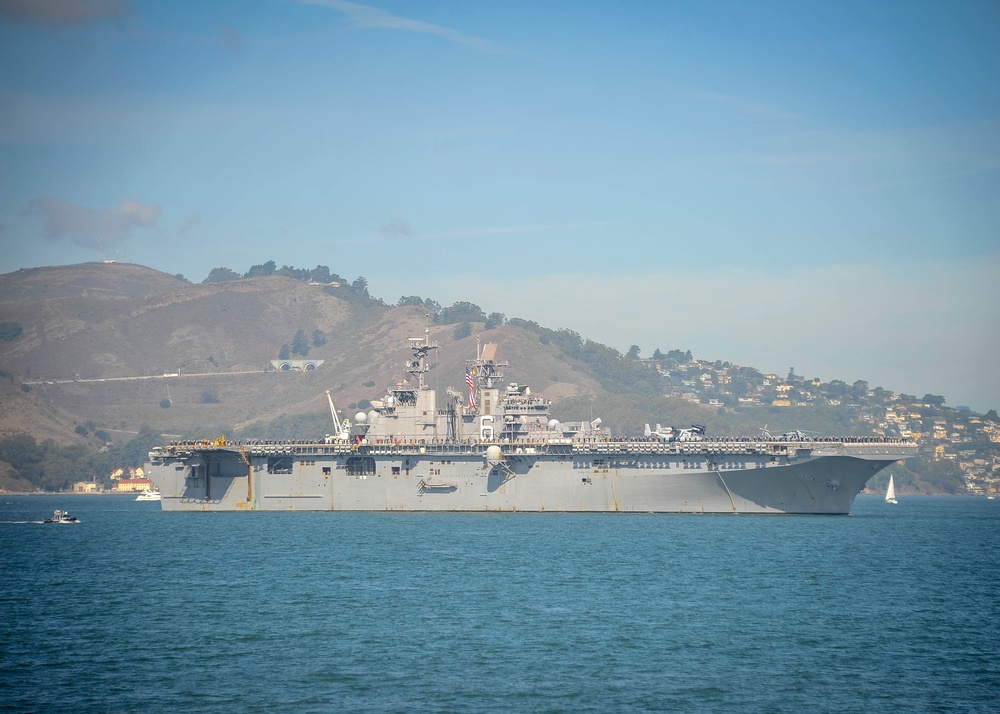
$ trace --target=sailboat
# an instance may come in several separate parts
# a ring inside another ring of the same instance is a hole
[[[885,497],[885,502],[889,504],[896,504],[898,503],[895,497],[895,490],[893,477],[894,476],[890,475],[888,486]]]

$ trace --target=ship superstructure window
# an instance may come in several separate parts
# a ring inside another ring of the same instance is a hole
[[[293,458],[289,456],[273,456],[268,458],[267,472],[271,474],[291,474],[293,470]]]
[[[375,459],[372,457],[358,457],[354,456],[347,459],[345,466],[348,475],[360,476],[375,475]]]

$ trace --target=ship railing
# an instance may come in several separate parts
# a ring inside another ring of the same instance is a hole
[[[154,448],[148,456],[153,459],[203,452],[230,452],[236,455],[243,453],[253,456],[289,455],[300,456],[338,455],[359,451],[374,453],[482,454],[488,446],[497,445],[506,453],[530,448],[536,453],[565,453],[569,451],[582,453],[730,454],[750,453],[780,455],[803,451],[833,452],[872,455],[907,453],[916,449],[916,443],[911,440],[890,438],[884,439],[861,437],[830,437],[817,439],[791,441],[772,439],[708,439],[697,441],[664,441],[633,439],[611,440],[577,440],[561,438],[509,441],[482,441],[472,438],[461,441],[438,439],[387,438],[375,440],[366,439],[360,443],[311,441],[239,440],[220,445],[205,440],[177,442]]]

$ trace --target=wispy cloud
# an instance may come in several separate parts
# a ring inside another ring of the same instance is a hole
[[[759,120],[773,122],[791,122],[801,120],[800,116],[779,106],[745,97],[735,95],[712,92],[699,92],[694,95],[697,100],[716,106],[730,113],[745,119]]]
[[[134,109],[130,114],[129,102],[119,97],[104,97],[103,102],[97,98],[88,96],[66,96],[28,91],[14,92],[0,92],[0,145],[54,141],[70,141],[89,136],[107,127],[120,129],[136,116]],[[132,102],[132,106],[144,106],[138,102]]]
[[[220,26],[218,30],[223,46],[228,50],[237,54],[242,48],[243,44],[242,36],[232,29],[228,27]]]
[[[342,245],[357,244],[367,244],[379,239],[392,240],[403,238],[416,238],[422,241],[445,241],[496,238],[515,235],[551,232],[556,233],[568,230],[580,230],[597,227],[617,225],[622,221],[586,221],[540,224],[524,224],[473,226],[449,230],[429,231],[416,230],[409,221],[396,218],[381,224],[374,234],[355,234],[338,236],[326,240]]]
[[[503,51],[502,45],[488,40],[468,35],[453,29],[392,14],[371,6],[340,0],[299,0],[300,4],[315,5],[326,7],[342,13],[357,27],[404,31],[441,37],[450,41],[482,51],[491,52]]]
[[[697,162],[712,170],[756,184],[761,181],[781,182],[783,176],[799,184],[828,180],[838,193],[876,194],[901,187],[935,185],[961,177],[986,175],[1000,169],[1000,120],[985,121],[873,131],[821,130],[782,131],[758,138],[753,144],[732,152],[706,153],[697,157]]]
[[[79,246],[97,248],[102,244],[107,248],[123,242],[129,238],[135,228],[153,226],[158,219],[160,211],[159,206],[146,206],[133,201],[125,201],[115,208],[98,210],[52,198],[37,197],[31,200],[27,212],[45,218],[44,230],[46,237],[54,241],[66,239]]]
[[[409,237],[413,236],[413,230],[410,224],[404,220],[394,219],[379,227],[379,234],[383,237],[389,239],[393,239]]]
[[[614,225],[621,221],[579,221],[563,223],[543,223],[516,225],[474,226],[444,231],[416,231],[409,222],[397,218],[387,222],[378,227],[378,237],[387,239],[408,238],[418,238],[422,240],[466,240],[474,238],[493,238],[528,233],[542,233],[548,231],[563,231]],[[372,236],[341,237],[339,242],[346,243],[371,240]]]
[[[177,232],[179,236],[202,224],[202,217],[198,214],[193,214],[193,215],[186,217],[180,229]]]
[[[119,20],[132,12],[132,3],[128,0],[0,0],[0,16],[17,21],[56,26],[80,25],[103,20]]]
[[[1000,121],[992,120],[975,123],[967,123],[869,132],[817,131],[788,133],[775,140],[774,150],[749,156],[755,162],[782,165],[842,164],[847,163],[906,163],[950,172],[960,167],[973,171],[989,171],[1000,168]]]
[[[422,238],[437,239],[463,239],[496,237],[500,236],[587,228],[614,225],[620,221],[582,221],[557,224],[532,224],[488,226],[473,227],[437,232],[421,235]]]

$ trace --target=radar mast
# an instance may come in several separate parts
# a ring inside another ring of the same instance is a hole
[[[425,333],[423,337],[409,338],[409,345],[412,352],[411,358],[406,361],[404,368],[410,380],[416,382],[416,389],[425,390],[429,388],[425,383],[424,376],[430,368],[427,362],[427,355],[432,350],[439,350],[438,342],[430,343],[429,338],[429,328],[425,328]]]
[[[481,345],[479,336],[477,336],[476,360],[467,360],[469,374],[475,381],[479,389],[493,388],[503,381],[504,371],[509,366],[509,362],[496,360],[497,343],[488,343]]]

